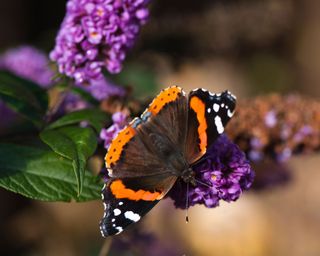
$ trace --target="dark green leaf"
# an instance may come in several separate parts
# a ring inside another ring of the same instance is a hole
[[[15,111],[21,114],[30,120],[39,127],[42,123],[42,119],[47,109],[48,103],[47,95],[45,91],[41,88],[32,82],[27,80],[24,80],[7,72],[0,71],[0,98],[11,108]]]
[[[99,199],[102,185],[100,180],[88,171],[86,171],[83,183],[83,189],[81,194],[78,198],[78,192],[77,183],[75,179],[71,161],[58,155],[50,150],[11,144],[0,144],[0,186],[11,191],[18,193],[30,198],[45,201],[85,201]]]
[[[76,126],[68,126],[52,130],[46,130],[41,133],[40,136],[43,141],[52,148],[53,151],[62,156],[72,161],[73,168],[78,185],[78,193],[80,194],[82,190],[83,182],[87,160],[95,152],[97,145],[97,139],[95,134],[92,128],[83,128]]]
[[[76,124],[81,123],[79,122],[85,121],[89,123],[96,131],[96,132],[100,132],[104,125],[108,120],[108,115],[100,110],[98,109],[83,109],[85,110],[76,111],[68,114],[64,116],[48,126],[46,129],[53,129],[69,125]]]
[[[16,112],[20,114],[29,120],[33,122],[34,125],[40,128],[42,124],[42,117],[43,115],[39,113],[39,111],[32,106],[18,99],[0,93],[0,100],[4,101],[8,107],[9,107]]]

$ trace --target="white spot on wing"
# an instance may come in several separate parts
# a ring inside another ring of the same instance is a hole
[[[233,116],[234,112],[235,111],[231,112],[230,109],[228,109],[227,115],[229,115],[227,116],[231,118]]]
[[[118,233],[117,234],[121,233],[123,230],[123,228],[119,226],[114,228],[118,230]]]
[[[105,238],[105,235],[103,231],[102,226],[100,226],[100,232],[103,238],[104,236]]]
[[[214,103],[213,106],[214,111],[217,112],[219,111],[220,107],[217,103]]]
[[[106,216],[106,211],[107,205],[103,202],[104,211],[103,216],[104,219]]]
[[[207,111],[209,113],[211,113],[211,108],[208,108]]]
[[[117,216],[121,214],[121,211],[120,210],[116,208],[116,209],[113,210],[115,216]]]
[[[120,203],[119,201],[119,205],[123,205],[123,204],[122,200]]]
[[[114,222],[115,222],[115,221],[114,217],[111,221]]]
[[[219,134],[223,133],[224,129],[220,116],[216,116],[215,119],[215,123],[217,130]]]
[[[135,222],[139,221],[141,217],[140,216],[140,215],[131,211],[127,211],[124,213],[125,217],[125,218],[129,219]]]

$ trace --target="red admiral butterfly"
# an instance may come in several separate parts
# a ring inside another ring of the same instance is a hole
[[[106,165],[111,178],[105,186],[102,192],[102,198],[104,202],[104,216],[100,223],[101,234],[105,237],[120,233],[130,224],[138,221],[166,195],[178,179],[182,179],[186,183],[196,184],[192,167],[194,163],[200,160],[210,146],[223,131],[225,126],[234,113],[236,98],[228,91],[218,94],[211,93],[204,89],[195,89],[186,96],[185,92],[179,87],[169,87],[161,92],[152,102],[140,117],[135,119],[126,127],[122,130],[112,142],[105,157]]]

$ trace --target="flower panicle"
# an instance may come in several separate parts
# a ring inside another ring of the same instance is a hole
[[[8,49],[4,54],[0,56],[0,69],[12,72],[16,75],[34,82],[40,86],[44,88],[50,87],[53,83],[52,79],[54,75],[53,71],[49,67],[49,60],[44,52],[35,48],[27,45],[23,45],[16,48]]]
[[[257,162],[269,159],[279,162],[285,162],[294,154],[316,151],[320,149],[320,102],[316,100],[297,95],[293,95],[282,96],[277,94],[260,97],[250,101],[250,105],[245,101],[239,103],[238,110],[227,128],[227,132],[232,140],[234,140],[248,156],[250,160]]]
[[[147,6],[149,1],[147,0],[68,0],[66,14],[56,38],[56,44],[50,55],[51,60],[56,61],[59,68],[59,72],[75,79],[76,83],[80,84],[88,82],[93,79],[99,79],[102,75],[102,69],[106,68],[111,74],[120,72],[122,68],[122,63],[126,57],[127,51],[133,46],[142,25],[146,23],[149,13]]]

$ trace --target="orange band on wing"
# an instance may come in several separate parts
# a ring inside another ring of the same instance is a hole
[[[197,119],[199,123],[198,131],[198,135],[200,140],[200,149],[202,153],[205,153],[206,152],[207,142],[207,134],[206,132],[207,128],[207,124],[205,116],[205,104],[202,100],[195,96],[191,98],[190,103],[190,107],[193,109],[197,116]]]
[[[128,126],[118,133],[117,137],[113,140],[111,144],[105,157],[106,167],[110,168],[112,164],[119,160],[122,151],[124,146],[126,145],[135,134],[136,133],[135,129],[130,126]]]
[[[170,87],[166,89],[159,93],[159,94],[152,102],[149,106],[147,110],[148,111],[155,115],[164,107],[164,105],[168,103],[176,100],[180,93],[182,93],[182,89],[178,87],[174,86],[175,87]]]
[[[162,198],[164,193],[146,191],[141,189],[137,191],[132,190],[125,187],[121,180],[116,180],[111,183],[110,188],[111,191],[114,196],[118,199],[124,198],[126,199],[139,201],[137,200],[152,201],[163,199]]]

